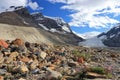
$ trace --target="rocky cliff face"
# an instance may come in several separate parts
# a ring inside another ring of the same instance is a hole
[[[105,33],[103,33],[98,36],[100,38],[104,38],[102,39],[104,44],[110,47],[120,47],[120,25],[116,25],[118,26],[114,27],[107,32]]]
[[[18,32],[14,32],[15,35],[11,35],[13,34],[13,32],[10,32],[10,30],[8,30],[9,28],[2,28],[3,27],[3,24],[0,25],[1,29],[0,28],[1,32],[0,30],[1,33],[3,30],[4,29],[8,29],[6,30],[8,31],[6,32],[5,31],[6,36],[7,34],[12,36],[12,38],[18,38],[16,37],[23,38],[25,40],[27,39],[22,35],[28,35],[26,36],[27,38],[29,34],[30,36],[29,31],[27,28],[26,31],[27,33],[24,33],[24,31],[23,27],[27,27],[31,28],[32,27],[36,29],[39,33],[38,35],[38,32],[36,36],[35,32],[36,33],[32,28],[31,30],[32,32],[33,30],[32,35],[31,37],[33,38],[32,41],[35,42],[36,42],[36,38],[38,40],[37,41],[41,42],[46,43],[46,41],[57,44],[59,43],[60,44],[72,44],[77,45],[79,41],[83,41],[81,40],[83,39],[73,34],[69,26],[65,21],[60,18],[53,18],[42,15],[42,13],[38,13],[30,14],[28,10],[25,8],[21,8],[17,9],[15,11],[9,12],[0,13],[0,23],[8,24],[7,26],[12,27],[12,26],[10,25],[14,25],[13,28],[14,27],[17,28]],[[38,39],[38,37],[42,36],[40,35],[45,36],[40,39]],[[2,38],[5,36],[1,35],[1,39]],[[22,31],[22,32],[24,34],[18,33]],[[9,36],[5,39],[9,38],[8,39],[11,37]],[[18,29],[21,27],[22,27],[22,29]],[[5,33],[3,32],[2,34],[3,34]],[[9,32],[8,34],[7,32],[8,32]],[[4,25],[5,26],[7,25]]]

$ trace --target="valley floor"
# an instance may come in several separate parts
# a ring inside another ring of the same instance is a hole
[[[0,46],[1,44],[0,52],[1,50],[0,57],[0,79],[2,80],[6,79],[4,80],[119,80],[120,78],[120,53],[111,51],[110,50],[94,48],[87,48],[78,46],[64,45],[52,45],[33,43],[25,42],[21,39],[17,39],[12,41],[9,41],[5,42],[4,40],[0,40]]]

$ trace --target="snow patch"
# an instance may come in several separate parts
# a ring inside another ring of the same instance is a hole
[[[39,12],[34,12],[29,14],[34,15],[41,13]]]
[[[35,20],[44,20],[44,19],[40,17]]]
[[[112,38],[116,35],[114,34],[109,36],[111,37],[109,38]]]
[[[45,26],[42,24],[37,24],[40,26],[44,29],[48,31],[49,29]]]
[[[65,23],[67,23],[60,17],[55,17],[45,16],[43,17],[49,18],[55,20],[58,24]]]
[[[23,23],[28,25],[30,23],[27,23],[24,19]]]
[[[69,28],[68,27],[64,25],[63,27],[62,25],[62,29],[66,31],[67,32],[71,32]]]
[[[50,31],[53,32],[57,32],[57,30],[53,28],[51,28]]]
[[[102,40],[108,39],[107,38],[107,36],[105,35],[102,36],[98,38]]]

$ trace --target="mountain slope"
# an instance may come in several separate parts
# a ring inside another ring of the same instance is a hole
[[[87,39],[84,41],[79,43],[79,45],[90,47],[107,47],[105,46],[110,47],[120,47],[120,24],[116,24],[118,25],[114,27],[109,30],[110,31],[104,32],[100,34],[96,37],[94,37]],[[88,35],[90,35],[89,33]]]
[[[0,24],[0,30],[3,30],[1,31],[0,32],[0,38],[7,40],[10,39],[8,40],[13,40],[18,37],[19,38],[21,38],[26,41],[35,42],[43,42],[43,41],[47,43],[51,43],[50,42],[48,39],[47,40],[45,36],[41,35],[37,29],[33,27],[26,27],[24,26],[20,27],[22,26],[17,26],[5,24]]]
[[[53,18],[45,17],[43,16],[42,20],[40,19],[36,19],[35,17],[39,18],[40,17],[41,19],[40,13],[36,14],[35,12],[34,16],[29,14],[28,10],[26,8],[22,8],[11,12],[8,12],[0,13],[0,24],[1,22],[0,26],[1,30],[0,28],[0,38],[5,39],[10,39],[21,38],[25,40],[25,41],[36,42],[48,43],[55,44],[67,44],[78,45],[78,42],[83,40],[83,39],[79,37],[72,33],[71,29],[70,29],[68,24],[61,19],[59,18]]]

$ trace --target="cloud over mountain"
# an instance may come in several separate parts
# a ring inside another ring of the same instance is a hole
[[[76,26],[77,27],[81,26],[82,27],[89,26],[89,27],[98,29],[102,28],[106,28],[110,25],[112,25],[120,22],[119,21],[119,20],[115,18],[120,15],[120,0],[48,0],[49,2],[54,3],[62,3],[65,5],[61,6],[61,10],[62,9],[68,10],[72,12],[72,14],[68,15],[72,18],[70,22],[68,23],[72,26]]]
[[[37,2],[32,2],[32,0],[29,0],[28,3],[28,5],[31,9],[36,10],[41,10],[45,8],[39,6]]]
[[[5,9],[11,10],[13,10],[8,8],[11,6],[28,6],[32,9],[34,10],[43,9],[42,7],[39,7],[38,3],[34,1],[34,2],[31,0],[0,0],[0,12],[3,12],[7,10]]]
[[[1,0],[0,3],[0,12],[2,12],[6,10],[7,8],[8,10],[10,6],[26,6],[28,1],[29,0]]]

